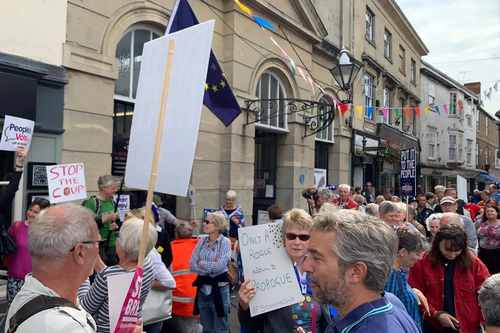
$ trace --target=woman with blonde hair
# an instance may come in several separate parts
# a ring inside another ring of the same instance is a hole
[[[300,326],[305,332],[320,333],[324,333],[331,320],[330,311],[328,305],[323,305],[319,304],[314,300],[308,277],[302,266],[307,254],[310,236],[310,229],[314,223],[313,218],[303,210],[299,209],[293,209],[285,216],[282,230],[285,242],[285,247],[292,263],[294,264],[296,274],[305,300],[298,306],[295,304],[256,316],[250,317],[249,303],[256,293],[255,287],[249,284],[250,280],[246,280],[242,285],[239,291],[240,307],[238,314],[240,325],[248,332],[264,332],[269,333],[296,332]],[[331,210],[326,203],[322,208],[322,211],[327,205],[326,211]]]

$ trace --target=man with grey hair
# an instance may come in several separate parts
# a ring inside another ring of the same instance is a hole
[[[439,203],[441,199],[445,196],[445,193],[446,187],[441,185],[438,185],[434,187],[436,198],[437,196],[437,203]]]
[[[378,332],[400,332],[415,333],[420,331],[411,317],[404,311],[392,304],[383,293],[384,288],[392,268],[395,255],[398,249],[398,240],[396,234],[388,224],[381,220],[357,211],[347,210],[339,210],[339,212],[319,214],[315,219],[309,244],[309,254],[303,264],[303,268],[308,274],[315,301],[325,304],[330,304],[335,308],[342,319],[331,323],[325,331],[329,333],[353,330],[358,333],[373,332],[374,326]]]
[[[485,318],[486,327],[485,331],[489,333],[500,333],[500,274],[494,274],[485,280],[478,294],[478,299]]]
[[[342,184],[338,186],[338,190],[339,198],[333,200],[333,204],[334,204],[340,207],[338,208],[346,209],[355,210],[358,208],[358,204],[353,200],[350,197],[350,191],[351,187],[346,184]]]
[[[117,183],[115,177],[108,175],[99,176],[98,183],[99,192],[97,196],[92,196],[82,204],[93,212],[94,212],[94,218],[102,238],[107,241],[101,248],[99,255],[106,265],[111,266],[116,265],[118,262],[116,254],[116,231],[119,227],[116,221],[118,217],[118,213],[115,213],[115,206],[116,204],[113,198],[117,191]]]
[[[98,243],[102,241],[92,215],[88,209],[72,204],[65,204],[52,207],[40,214],[31,225],[29,229],[28,242],[33,268],[32,273],[26,276],[25,283],[21,290],[14,299],[7,316],[6,332],[11,328],[17,328],[17,333],[45,332],[50,333],[68,332],[79,333],[92,333],[96,331],[96,325],[94,319],[80,307],[77,298],[78,291],[83,282],[92,274],[99,250]],[[140,327],[136,327],[135,333],[143,331]]]

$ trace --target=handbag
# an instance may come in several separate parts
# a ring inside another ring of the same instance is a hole
[[[9,254],[2,259],[3,265],[7,268],[11,261],[13,256],[13,252]],[[21,223],[21,221],[16,221],[14,226],[13,241],[15,245],[15,242],[18,230]],[[9,235],[10,237],[10,234]],[[17,246],[16,247],[17,249]]]
[[[143,313],[142,317],[144,325],[152,324],[166,320],[172,318],[171,314],[172,310],[172,290],[163,291],[151,289],[146,299],[144,306]]]
[[[14,240],[13,239],[10,235],[5,229],[3,225],[3,224],[0,223],[0,256],[5,256],[16,251],[17,247]]]
[[[231,261],[228,266],[228,270],[227,272],[231,285],[235,285],[237,279],[238,273],[238,267],[236,262],[235,261]]]

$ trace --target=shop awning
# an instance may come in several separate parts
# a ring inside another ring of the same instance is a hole
[[[480,177],[484,179],[483,181],[485,180],[490,181],[496,184],[499,184],[500,182],[500,180],[496,179],[492,177],[487,174],[479,174],[478,177]]]

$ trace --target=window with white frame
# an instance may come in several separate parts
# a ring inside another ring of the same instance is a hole
[[[399,70],[404,74],[406,74],[406,59],[405,50],[402,45],[399,45],[399,59],[400,63],[399,66]]]
[[[480,132],[480,113],[477,109],[476,111],[476,120],[477,132]]]
[[[449,114],[452,115],[457,115],[457,93],[453,92],[451,93],[450,94],[450,104],[449,109],[450,107]]]
[[[415,60],[411,59],[411,82],[416,83],[416,64]]]
[[[456,161],[457,159],[457,135],[449,135],[449,160],[452,161]]]
[[[480,166],[479,165],[479,145],[480,144],[476,143],[476,167]]]
[[[366,10],[366,38],[367,38],[372,41],[373,41],[374,37],[374,15],[372,11],[367,7]]]
[[[259,79],[257,86],[256,95],[261,102],[260,109],[262,110],[260,114],[256,115],[257,125],[262,126],[263,125],[267,127],[286,130],[288,129],[287,120],[286,107],[283,99],[286,98],[285,88],[278,76],[271,72],[264,72]]]
[[[399,112],[399,116],[400,117],[396,118],[395,123],[396,127],[397,127],[401,130],[403,130],[404,122],[404,115],[403,117],[405,103],[405,99],[403,98],[399,98],[398,100]]]
[[[485,165],[489,165],[489,148],[487,147],[485,147],[485,152],[484,150],[485,158]]]
[[[323,96],[320,101],[321,104],[317,106],[316,111],[316,115],[318,116],[319,126],[318,128],[322,128],[330,119],[328,118],[334,116],[335,112],[336,111],[332,109],[336,107],[331,104],[331,100]],[[316,133],[316,140],[329,142],[332,143],[334,142],[334,124],[332,120],[332,123],[320,131]]]
[[[365,118],[372,119],[373,115],[373,113],[369,116],[368,117],[367,107],[373,107],[373,100],[374,82],[374,78],[368,74],[365,74],[365,89],[364,87],[365,93],[365,108],[364,115],[365,113]]]
[[[433,160],[436,159],[435,153],[436,147],[436,128],[428,127],[428,158]]]
[[[392,36],[386,29],[384,32],[384,56],[390,59],[392,58]]]
[[[458,162],[462,162],[464,160],[462,159],[463,153],[463,146],[462,141],[463,143],[463,136],[461,135],[459,135],[458,140]]]
[[[391,89],[387,87],[384,88],[383,101],[383,106],[387,108],[388,108],[391,106],[390,99],[391,93]],[[388,116],[383,118],[383,122],[386,124],[391,124],[391,110],[388,110],[387,115]]]
[[[472,128],[472,117],[471,115],[467,115],[467,126],[471,128]]]
[[[500,169],[500,158],[498,157],[499,153],[499,149],[496,149],[495,152],[495,157],[494,155],[495,163],[495,167],[496,169]]]
[[[435,84],[431,83],[429,83],[429,104],[430,106],[434,105],[435,101],[435,92],[436,88]]]
[[[489,119],[486,115],[485,119],[486,123],[486,135],[489,136]]]
[[[467,158],[467,165],[471,165],[472,163],[472,150],[473,140],[469,140],[468,138],[467,143],[467,152],[466,150]]]

